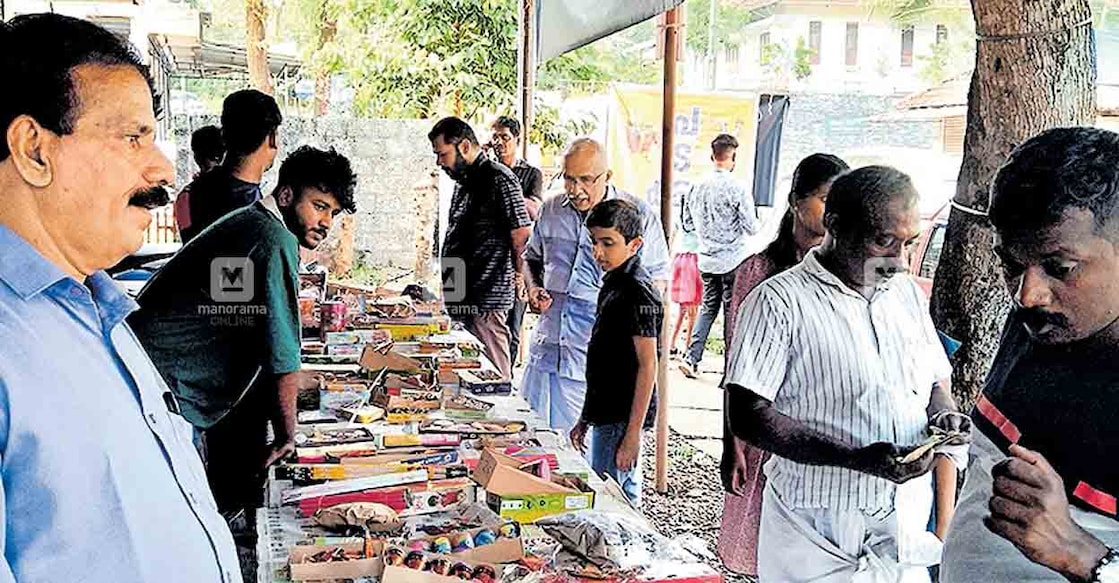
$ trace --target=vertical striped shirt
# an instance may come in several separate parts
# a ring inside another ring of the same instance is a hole
[[[799,265],[760,284],[743,303],[738,314],[728,369],[727,382],[750,390],[773,402],[776,409],[814,430],[856,448],[883,441],[903,446],[917,445],[924,439],[931,390],[935,381],[950,377],[951,369],[931,321],[925,296],[909,275],[899,275],[879,286],[869,301],[819,264],[816,251],[811,251]],[[841,467],[810,466],[774,456],[766,467],[767,478],[785,503],[794,508],[823,508],[874,512],[892,509],[895,487],[890,481]]]

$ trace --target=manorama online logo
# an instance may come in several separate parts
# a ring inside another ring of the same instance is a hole
[[[212,260],[210,272],[210,297],[214,302],[229,303],[245,303],[251,301],[254,297],[255,276],[254,262],[248,257],[219,257]]]

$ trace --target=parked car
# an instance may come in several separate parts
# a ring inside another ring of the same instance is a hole
[[[116,265],[106,270],[109,275],[122,286],[130,296],[135,297],[151,278],[181,247],[181,243],[164,243],[162,244],[145,244],[135,253],[123,259]]]
[[[937,211],[923,220],[923,230],[917,247],[910,259],[910,270],[927,297],[931,297],[933,280],[943,248],[950,209],[950,205],[946,204]]]
[[[170,93],[170,108],[172,114],[201,115],[209,114],[210,112],[204,102],[195,94],[190,92],[179,90],[172,90]]]

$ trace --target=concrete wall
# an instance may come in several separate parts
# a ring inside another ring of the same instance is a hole
[[[430,191],[416,186],[429,183],[435,167],[430,145],[426,137],[431,124],[424,120],[351,119],[330,117],[311,119],[288,117],[281,128],[281,153],[273,169],[265,176],[263,191],[267,196],[275,183],[275,176],[285,155],[304,143],[321,148],[332,146],[349,158],[358,177],[357,201],[358,211],[353,220],[354,245],[359,263],[381,266],[391,265],[407,269],[414,268],[417,255],[417,237],[421,229],[430,229],[430,217],[421,216],[420,209],[434,203],[425,203],[417,198]],[[176,163],[178,184],[185,185],[196,170],[189,151],[190,134],[194,129],[209,124],[218,125],[219,120],[211,116],[179,116],[173,119],[177,152]]]

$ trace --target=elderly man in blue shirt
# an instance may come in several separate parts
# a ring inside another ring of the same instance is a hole
[[[610,185],[605,150],[597,141],[585,138],[574,142],[564,156],[563,176],[566,196],[555,196],[543,204],[524,255],[529,307],[541,317],[533,336],[521,391],[532,407],[551,427],[566,433],[578,422],[586,392],[585,374],[587,349],[595,318],[597,297],[602,284],[603,271],[593,258],[591,237],[583,223],[591,208],[604,200],[623,198],[637,205],[642,214],[644,243],[639,253],[642,263],[655,281],[663,288],[669,277],[669,254],[660,220],[650,205]]]
[[[175,412],[175,401],[124,319],[137,307],[102,270],[139,248],[151,219],[150,209],[169,203],[165,187],[174,176],[171,164],[154,143],[156,123],[152,82],[138,56],[119,38],[94,24],[54,14],[20,16],[0,26],[0,78],[18,81],[19,89],[0,93],[0,199],[0,445],[1,583],[81,581],[85,583],[237,583],[242,581],[233,541],[209,491],[201,461],[192,445],[190,425]]]

